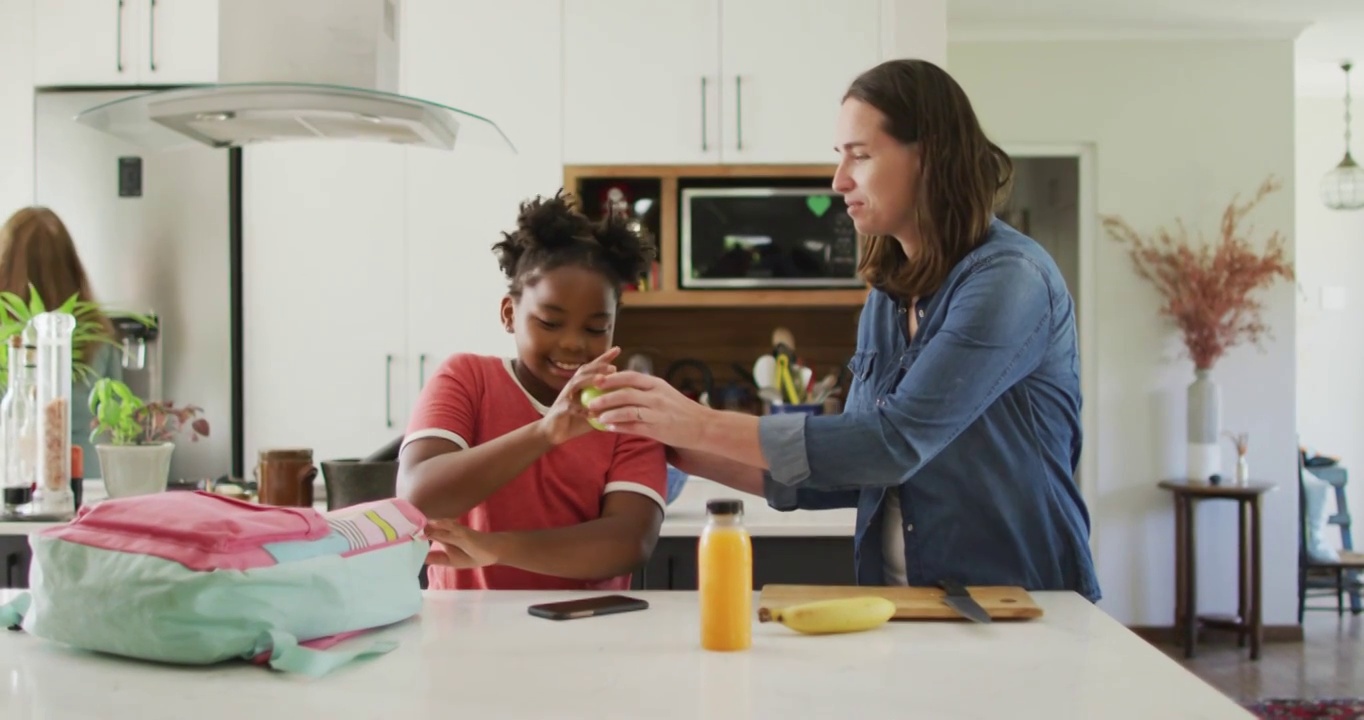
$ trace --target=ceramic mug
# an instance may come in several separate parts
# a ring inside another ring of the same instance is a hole
[[[314,505],[313,484],[318,472],[312,460],[312,450],[300,448],[260,450],[256,472],[258,483],[258,500],[260,504],[279,506],[310,507]]]

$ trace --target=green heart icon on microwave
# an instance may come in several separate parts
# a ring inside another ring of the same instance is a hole
[[[808,208],[813,212],[816,217],[822,217],[832,205],[832,201],[828,195],[816,195],[807,197],[806,202]]]

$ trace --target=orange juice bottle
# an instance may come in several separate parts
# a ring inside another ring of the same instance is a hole
[[[715,499],[707,503],[707,523],[701,534],[698,546],[698,581],[701,623],[701,642],[704,649],[717,651],[746,650],[751,644],[752,612],[752,547],[750,535],[742,523],[743,503],[736,499]]]

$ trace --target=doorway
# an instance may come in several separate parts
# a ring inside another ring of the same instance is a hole
[[[1093,147],[1088,145],[1058,146],[1004,146],[1014,164],[1014,184],[1012,193],[999,213],[1001,219],[1033,238],[1050,253],[1060,269],[1075,303],[1081,380],[1083,445],[1077,479],[1086,506],[1093,508],[1096,504],[1098,443],[1097,382],[1097,333],[1094,267],[1097,218],[1094,200]]]

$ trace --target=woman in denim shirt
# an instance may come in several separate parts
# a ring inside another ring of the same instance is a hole
[[[843,195],[857,231],[867,238],[859,269],[872,288],[861,314],[845,412],[828,416],[784,414],[761,417],[709,409],[689,400],[660,379],[626,371],[597,379],[603,389],[622,389],[595,400],[590,410],[616,431],[654,437],[670,446],[670,459],[678,468],[759,496],[779,510],[857,507],[855,570],[860,584],[932,585],[949,578],[969,585],[1014,585],[1033,590],[1073,590],[1094,602],[1101,596],[1088,543],[1089,516],[1074,479],[1081,448],[1080,397],[1074,303],[1054,260],[1040,245],[994,217],[1011,184],[1012,162],[983,132],[967,97],[947,72],[924,60],[895,60],[870,69],[852,82],[838,113],[835,148],[839,160],[832,187]]]

